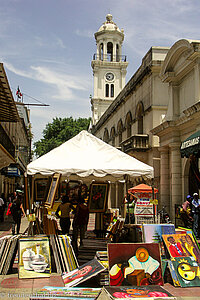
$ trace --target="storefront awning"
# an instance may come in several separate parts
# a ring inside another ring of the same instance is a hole
[[[181,154],[181,157],[190,157],[188,156],[193,155],[200,156],[200,130],[190,136],[184,141],[181,144],[180,150]]]

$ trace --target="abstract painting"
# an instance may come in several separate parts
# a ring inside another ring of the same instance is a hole
[[[184,258],[178,257],[176,257],[171,259],[171,263],[173,264],[177,277],[181,287],[189,287],[200,286],[200,265],[195,261],[194,257],[182,257]]]
[[[160,245],[157,243],[123,243],[119,244],[118,243],[114,244],[108,244],[109,273],[110,283],[111,286],[115,285],[115,286],[138,285],[136,286],[147,285],[163,285],[163,281],[161,265],[160,249]]]

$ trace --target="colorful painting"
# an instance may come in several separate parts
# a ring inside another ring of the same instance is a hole
[[[50,250],[49,245],[49,241],[48,237],[42,236],[44,237],[33,237],[21,238],[19,241],[19,277],[20,279],[31,278],[37,278],[50,277],[51,269]]]
[[[110,286],[118,286],[135,285],[139,286],[146,285],[163,285],[163,281],[161,265],[160,249],[160,245],[157,243],[123,243],[119,244],[117,243],[115,244],[108,244],[109,275],[110,281]]]
[[[104,287],[101,292],[99,296],[99,299],[105,299],[103,300],[110,299],[123,299],[125,298],[132,299],[140,298],[145,299],[143,298],[153,299],[159,297],[161,300],[161,298],[176,299],[176,297],[175,297],[163,288],[159,286],[139,286],[141,287],[135,286],[129,286],[131,287],[125,286],[127,287]]]
[[[164,235],[162,236],[168,250],[171,257],[184,257],[193,256],[195,260],[199,263],[200,263],[200,251],[191,233],[187,233],[185,234],[176,234]]]
[[[89,208],[89,209],[91,213],[98,212],[105,212],[106,210],[107,201],[108,195],[109,183],[99,183],[95,182],[90,185]]]
[[[182,257],[184,258],[179,257],[175,257],[171,259],[171,261],[173,265],[179,282],[181,287],[189,287],[200,286],[200,264],[199,264],[195,261],[194,257]]]
[[[65,286],[68,287],[75,286],[85,281],[101,272],[105,270],[105,268],[97,259],[93,259],[80,267],[72,271],[67,273],[63,273],[62,276]]]
[[[49,286],[45,286],[39,291],[38,291],[36,295],[33,294],[30,298],[30,300],[33,299],[45,299],[48,297],[52,298],[53,299],[80,299],[78,300],[84,299],[84,300],[88,299],[92,300],[96,299],[101,290],[101,288],[79,288],[71,287],[73,288],[65,287],[59,287]]]
[[[172,224],[143,224],[143,228],[144,242],[156,243],[160,243],[162,257],[165,257],[165,251],[162,236],[164,234],[175,234],[175,226]]]

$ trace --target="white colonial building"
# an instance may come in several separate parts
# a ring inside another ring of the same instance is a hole
[[[111,67],[113,62],[102,65],[103,61],[93,60],[92,65],[94,73],[94,96],[92,100],[92,114],[93,122],[92,133],[106,142],[120,149],[126,153],[154,167],[155,174],[154,185],[159,191],[159,207],[165,205],[172,218],[175,219],[175,205],[180,205],[188,193],[199,192],[200,186],[200,175],[198,165],[198,158],[200,154],[200,41],[179,40],[171,48],[153,47],[146,53],[139,68],[123,88],[124,82],[121,77],[123,84],[116,87],[118,94],[111,98],[106,99],[106,84],[113,82],[117,75],[115,69]],[[112,194],[112,207],[120,207],[123,197],[123,189],[119,183],[113,190],[118,191]],[[124,62],[123,72],[119,67],[118,77],[123,75],[128,64]],[[102,40],[96,34],[97,48],[101,49]],[[109,34],[110,39],[116,40],[114,34],[116,33],[113,29]],[[103,53],[107,55],[104,44]],[[100,52],[97,52],[97,57],[101,57]],[[102,110],[104,100],[106,104]],[[94,72],[97,64],[97,73]],[[100,33],[104,27],[100,27]],[[116,65],[121,63],[116,61]]]

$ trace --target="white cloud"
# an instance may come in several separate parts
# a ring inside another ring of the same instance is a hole
[[[47,84],[51,86],[51,98],[58,99],[66,100],[70,100],[75,97],[75,92],[82,91],[87,91],[89,87],[89,76],[87,77],[79,75],[69,75],[66,73],[60,73],[51,69],[47,67],[41,66],[31,66],[29,72],[15,68],[14,66],[8,63],[5,63],[6,68],[17,75],[27,78],[39,81]]]

